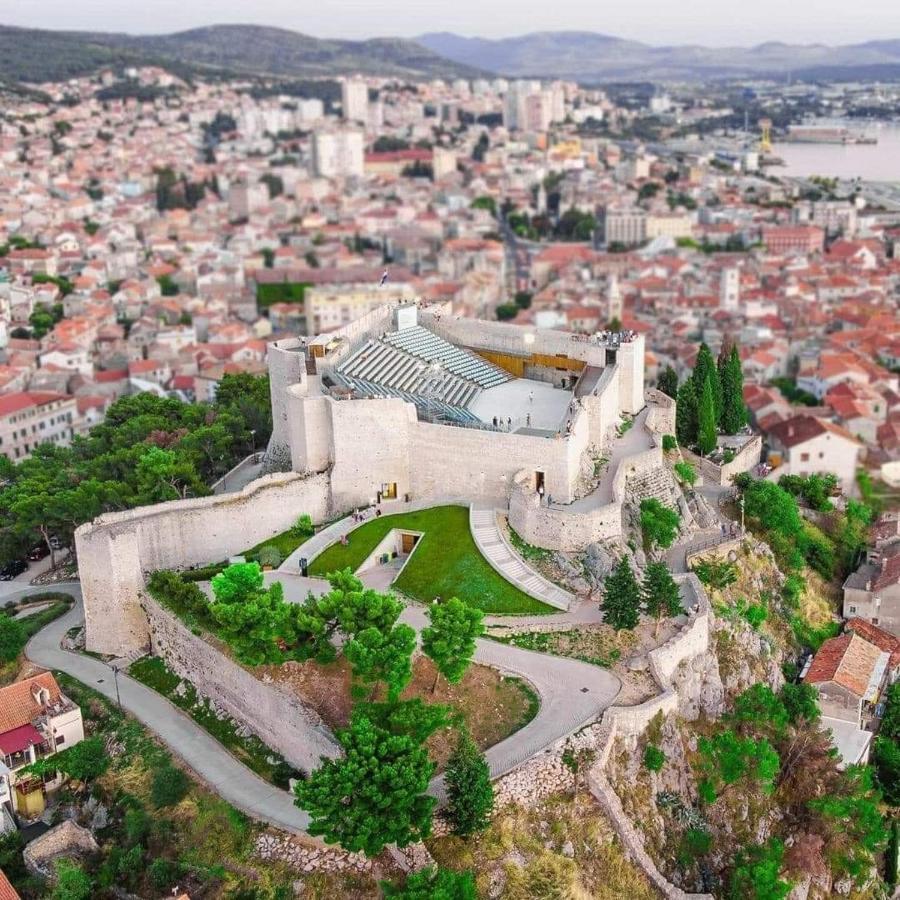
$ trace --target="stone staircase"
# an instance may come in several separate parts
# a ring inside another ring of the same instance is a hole
[[[568,610],[574,596],[546,579],[528,566],[510,547],[504,538],[497,523],[497,511],[493,505],[473,503],[470,507],[470,528],[476,544],[491,566],[506,579],[530,596],[558,609]]]
[[[665,505],[678,511],[681,516],[681,531],[687,531],[695,525],[693,514],[682,491],[668,467],[664,466],[638,476],[628,478],[626,482],[626,500],[637,510],[643,500],[653,498]]]

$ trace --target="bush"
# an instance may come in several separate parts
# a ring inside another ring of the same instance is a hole
[[[80,866],[67,859],[62,859],[56,862],[56,885],[51,895],[52,900],[88,900],[92,892],[92,886],[91,879]]]
[[[259,564],[263,567],[277,568],[282,562],[282,556],[278,548],[270,543],[262,547],[258,553],[258,558]]]
[[[716,589],[723,590],[737,581],[737,571],[735,565],[729,561],[712,557],[702,559],[693,564],[692,569],[703,584]]]
[[[656,772],[660,771],[665,763],[666,759],[665,753],[660,748],[653,744],[648,744],[645,750],[643,758],[643,764],[649,771]]]
[[[180,573],[166,570],[161,570],[151,574],[147,582],[148,591],[153,597],[179,614],[193,614],[202,617],[208,613],[208,601],[202,590],[193,581],[186,581]]]
[[[295,523],[290,530],[291,535],[295,537],[309,537],[314,534],[315,529],[310,515],[305,513],[300,515]]]
[[[677,441],[674,435],[667,434],[662,436],[662,447],[664,452],[674,451],[677,447]]]
[[[643,499],[640,505],[640,524],[646,549],[658,546],[664,549],[670,547],[677,537],[680,521],[679,512],[663,504],[655,498]]]
[[[184,874],[184,869],[178,862],[156,857],[148,868],[147,874],[150,881],[155,890],[161,893],[167,891]]]
[[[754,630],[758,630],[766,620],[767,616],[767,611],[764,605],[751,603],[743,610],[742,614],[745,619],[751,626]]]
[[[23,648],[26,640],[25,630],[20,620],[16,620],[4,614],[0,614],[0,662],[6,663],[15,660]]]
[[[157,808],[172,806],[178,803],[187,793],[189,786],[188,778],[183,771],[170,764],[166,764],[155,772],[151,784],[151,800]]]
[[[681,483],[690,486],[694,485],[697,478],[697,474],[693,466],[686,462],[677,462],[673,468],[675,473]]]

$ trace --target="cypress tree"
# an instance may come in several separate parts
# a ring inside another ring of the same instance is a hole
[[[688,378],[680,388],[677,393],[676,422],[676,432],[679,443],[685,446],[692,446],[697,442],[698,428],[698,396],[692,379]]]
[[[644,603],[644,610],[648,615],[656,618],[656,633],[658,634],[660,623],[663,616],[676,616],[683,612],[680,590],[673,578],[665,562],[653,562],[648,564],[643,582],[642,588]]]
[[[698,410],[698,428],[697,443],[700,454],[705,456],[715,448],[717,435],[715,406],[712,379],[708,377],[704,385]]]
[[[669,364],[660,376],[657,383],[657,389],[673,399],[676,399],[678,391],[678,379],[675,370]]]
[[[487,827],[493,806],[494,797],[489,768],[485,758],[467,730],[463,728],[459,733],[457,744],[449,759],[445,777],[448,796],[448,814],[455,834],[465,836],[483,830]]]
[[[722,432],[726,434],[736,434],[747,423],[747,412],[743,397],[743,383],[742,368],[739,354],[736,346],[732,346],[731,350],[721,372],[721,379],[723,398],[722,414],[720,423]]]
[[[601,604],[605,622],[617,630],[632,629],[638,625],[641,603],[641,590],[629,564],[627,557],[622,557],[604,582],[604,595]]]
[[[710,380],[714,404],[715,424],[718,425],[722,410],[722,390],[715,361],[708,346],[704,341],[701,345],[692,375],[696,396],[701,399],[706,381]]]

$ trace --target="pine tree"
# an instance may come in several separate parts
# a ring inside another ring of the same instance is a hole
[[[740,358],[736,345],[732,347],[727,359],[720,368],[723,400],[722,413],[720,423],[721,430],[725,434],[735,434],[743,428],[747,421],[747,412],[743,397],[743,378]]]
[[[617,630],[632,629],[638,625],[641,602],[641,591],[627,558],[622,557],[610,574],[606,578],[604,584],[604,595],[601,604],[605,622]]]
[[[677,393],[676,420],[676,433],[679,443],[686,447],[696,445],[698,433],[698,398],[693,380],[689,378],[682,385]]]
[[[702,396],[706,380],[709,379],[711,385],[714,405],[715,419],[715,425],[717,425],[722,411],[722,390],[715,361],[707,344],[702,342],[692,375],[696,395],[699,400]]]
[[[448,796],[448,814],[455,834],[465,836],[484,829],[488,826],[494,800],[489,768],[484,756],[475,743],[467,729],[463,728],[459,733],[457,744],[449,759],[445,777]]]
[[[647,615],[657,617],[656,632],[658,633],[661,620],[664,616],[675,616],[683,612],[680,591],[667,566],[664,562],[652,562],[647,566],[642,586],[644,609]]]
[[[657,387],[660,391],[675,400],[678,392],[678,380],[676,372],[670,364],[660,376],[657,383]]]
[[[711,377],[706,379],[698,410],[698,425],[697,442],[699,451],[703,456],[709,453],[715,448],[717,435],[716,424],[716,416],[714,394]]]

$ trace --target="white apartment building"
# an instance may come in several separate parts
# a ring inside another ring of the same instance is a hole
[[[361,131],[346,129],[337,131],[318,131],[313,134],[312,149],[313,169],[317,176],[326,178],[347,177],[362,177],[364,168],[364,137]]]
[[[34,391],[21,391],[0,396],[0,452],[12,461],[27,458],[39,443],[51,442],[63,446],[69,445],[74,433],[75,421],[78,415],[76,398],[64,394]]]
[[[361,123],[366,123],[368,115],[368,87],[365,82],[357,78],[342,80],[342,115],[345,120]]]
[[[606,208],[603,213],[604,239],[607,246],[614,243],[629,246],[634,246],[644,243],[647,238],[647,215],[644,210],[637,208]]]
[[[317,286],[308,288],[304,296],[304,302],[308,334],[328,332],[344,326],[366,314],[388,303],[400,302],[413,296],[413,290],[407,283],[388,283],[384,285],[372,284],[347,284],[331,286]]]

